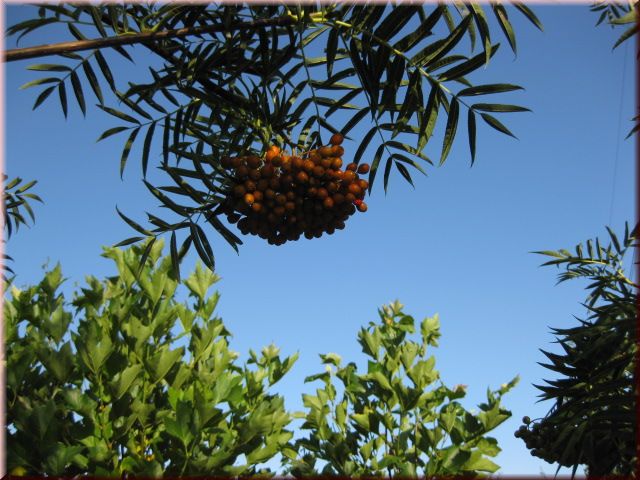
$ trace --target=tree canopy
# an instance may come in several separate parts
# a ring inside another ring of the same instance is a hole
[[[468,77],[486,65],[501,46],[489,27],[491,14],[513,52],[517,51],[516,37],[508,15],[517,12],[541,29],[540,21],[527,6],[514,1],[510,6],[494,4],[484,8],[474,3],[399,6],[334,4],[326,5],[194,5],[158,4],[40,5],[37,17],[9,27],[8,34],[20,38],[48,25],[64,26],[72,39],[68,43],[8,51],[5,60],[56,54],[59,61],[27,67],[46,74],[22,86],[40,88],[34,108],[56,93],[64,116],[68,115],[70,98],[74,98],[84,115],[88,109],[90,90],[97,101],[97,107],[121,122],[99,135],[101,140],[120,133],[126,138],[120,157],[121,176],[133,151],[139,155],[144,184],[170,213],[166,219],[147,212],[148,228],[118,212],[139,234],[120,243],[124,245],[170,233],[175,268],[193,243],[207,266],[214,268],[212,248],[201,223],[206,222],[237,250],[242,241],[219,219],[224,201],[236,179],[232,170],[222,167],[222,158],[265,153],[272,145],[299,155],[326,144],[329,136],[339,132],[356,145],[353,161],[357,166],[364,158],[372,158],[367,185],[369,194],[381,168],[385,191],[393,168],[411,183],[411,168],[425,173],[424,166],[445,163],[461,124],[466,124],[472,165],[476,155],[476,123],[479,119],[503,134],[514,136],[495,114],[529,111],[525,107],[476,98],[522,89],[509,83],[475,84]],[[107,49],[137,63],[150,63],[148,83],[135,83],[113,74]],[[171,185],[154,185],[145,178],[149,167],[154,165],[156,147],[161,152],[157,166],[168,175]],[[445,124],[443,138],[437,141],[437,158],[428,157],[424,148],[435,141],[434,130],[439,120]],[[362,138],[352,140],[348,135],[358,124],[372,125]]]

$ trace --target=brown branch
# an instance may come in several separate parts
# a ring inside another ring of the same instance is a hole
[[[149,32],[130,34],[90,40],[83,40],[7,50],[4,51],[4,61],[8,62],[25,59],[85,50],[106,48],[132,44],[153,42],[164,39],[180,38],[188,36],[225,31],[261,28],[267,26],[285,26],[292,25],[295,21],[292,17],[285,16],[268,19],[262,19],[250,22],[241,22],[226,27],[222,25],[214,25],[167,30],[156,32]]]

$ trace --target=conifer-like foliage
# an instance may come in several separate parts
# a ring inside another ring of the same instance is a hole
[[[170,185],[155,185],[144,179],[145,185],[169,213],[169,219],[148,213],[149,228],[119,213],[140,234],[121,242],[121,246],[170,233],[175,268],[192,243],[208,267],[213,268],[213,255],[203,221],[237,249],[242,242],[218,217],[232,173],[220,165],[222,157],[265,153],[272,144],[284,150],[302,152],[327,144],[328,137],[338,131],[345,136],[356,165],[365,157],[371,164],[368,180],[369,191],[380,174],[386,189],[393,167],[411,183],[411,167],[424,173],[424,166],[445,162],[459,131],[467,125],[471,162],[475,159],[477,120],[504,134],[514,136],[498,117],[505,112],[523,112],[526,108],[494,101],[495,95],[522,89],[514,84],[472,82],[471,75],[484,68],[499,49],[498,37],[504,37],[514,53],[517,40],[508,15],[522,14],[540,29],[540,22],[529,8],[518,2],[485,6],[470,3],[398,6],[384,5],[328,4],[319,5],[167,4],[41,5],[35,18],[11,26],[7,32],[20,38],[40,28],[55,26],[68,30],[70,43],[6,52],[7,61],[56,54],[57,60],[27,67],[46,74],[23,86],[40,88],[34,108],[51,96],[57,97],[65,117],[73,98],[84,115],[94,97],[99,107],[118,123],[100,135],[100,140],[120,133],[126,141],[119,157],[121,175],[131,156],[138,156],[143,178],[153,165],[164,170]],[[136,68],[148,67],[148,82],[134,83],[111,67],[113,52],[135,62]],[[365,135],[354,138],[348,137],[357,125],[368,125]],[[438,123],[442,123],[442,137],[434,136]]]

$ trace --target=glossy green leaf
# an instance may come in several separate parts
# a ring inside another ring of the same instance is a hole
[[[543,31],[543,27],[540,21],[534,13],[523,3],[515,1],[511,1],[512,5],[517,9],[532,23],[541,31]]]
[[[37,98],[32,108],[32,110],[34,110],[52,93],[56,87],[57,86],[50,86],[52,87],[48,87],[41,92]]]
[[[450,108],[446,126],[445,133],[440,161],[440,166],[443,165],[452,147],[456,132],[459,112],[459,103],[455,96],[451,100]]]
[[[476,122],[474,110],[470,109],[468,111],[468,132],[469,144],[471,156],[471,164],[473,164],[475,160],[476,146]]]
[[[139,132],[141,127],[136,127],[138,128],[133,129],[125,144],[121,157],[120,164],[120,175],[122,179],[123,177],[124,169],[130,152],[133,144]]]
[[[148,163],[150,148],[154,133],[155,129],[155,122],[152,122],[148,127],[143,146],[142,162],[142,166],[143,178],[146,178],[146,175]]]
[[[498,120],[494,117],[488,114],[482,113],[481,112],[481,116],[485,122],[495,129],[514,138],[517,138],[509,130],[506,126],[505,126]]]
[[[498,104],[492,104],[481,103],[477,104],[473,104],[471,108],[477,111],[494,112],[529,112],[532,111],[526,108],[514,105]]]
[[[76,99],[84,116],[86,116],[86,105],[82,88],[79,78],[76,72],[72,71],[70,74],[71,83],[73,88]]]
[[[479,85],[464,89],[458,92],[458,97],[465,96],[473,96],[506,92],[518,90],[523,90],[523,88],[516,85],[508,84],[488,84],[486,85]]]
[[[59,98],[62,110],[65,118],[67,117],[68,109],[66,90],[64,82],[59,82],[58,87]]]

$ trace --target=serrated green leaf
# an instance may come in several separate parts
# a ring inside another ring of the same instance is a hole
[[[440,166],[443,165],[451,149],[457,128],[459,109],[459,103],[456,97],[452,97],[448,116],[440,161]]]
[[[497,20],[499,25],[506,37],[514,54],[517,54],[517,50],[516,39],[513,29],[509,21],[507,11],[502,5],[498,4],[492,4],[491,7]]]
[[[141,127],[136,127],[138,128],[133,129],[127,141],[126,142],[122,152],[120,163],[120,175],[123,179],[123,174],[126,163],[133,144],[139,132]]]
[[[35,86],[48,83],[57,83],[61,81],[59,78],[55,77],[45,77],[28,82],[19,87],[19,89],[26,89]]]
[[[364,152],[368,146],[371,140],[378,130],[376,126],[373,126],[367,133],[364,137],[357,150],[354,156],[354,163],[359,164],[361,158]]]
[[[82,64],[85,74],[94,93],[100,104],[104,103],[103,95],[97,78],[93,69],[88,61],[84,61]]]
[[[72,71],[70,75],[71,82],[74,92],[77,101],[84,116],[86,116],[86,107],[83,90],[78,76],[76,72]]]
[[[476,146],[476,122],[474,110],[470,109],[468,111],[468,134],[469,142],[471,157],[471,164],[472,166],[475,160]]]
[[[136,119],[118,110],[102,105],[98,105],[98,109],[99,108],[108,113],[116,117],[117,118],[124,120],[131,123],[140,124],[140,122]]]
[[[148,163],[150,147],[154,132],[156,123],[152,122],[149,126],[145,138],[143,146],[142,165],[143,178],[146,178],[147,167]]]
[[[150,236],[153,234],[152,233],[145,229],[137,223],[130,219],[126,216],[119,210],[117,206],[116,205],[116,209],[119,216],[131,227],[135,230],[142,234],[146,236]]]
[[[38,71],[43,71],[64,72],[69,72],[73,69],[65,65],[53,64],[36,64],[27,67],[27,70]]]
[[[191,236],[192,236],[194,245],[200,257],[205,264],[211,271],[215,271],[215,262],[212,250],[204,232],[200,226],[192,222],[190,224]]]
[[[66,88],[64,82],[60,82],[58,86],[58,90],[60,103],[62,108],[65,119],[67,118],[68,109],[66,108],[68,107],[67,103]]]
[[[100,135],[100,137],[95,141],[98,142],[109,137],[125,130],[131,129],[129,128],[131,127],[117,126],[119,127],[114,127],[107,130]]]
[[[400,51],[406,52],[412,49],[416,45],[432,34],[432,29],[436,24],[442,15],[443,13],[443,9],[439,4],[434,10],[420,25],[416,30],[410,33],[394,44],[394,48]]]
[[[512,5],[517,9],[532,23],[541,31],[543,31],[543,27],[540,21],[534,13],[524,4],[520,2],[512,1]]]
[[[510,84],[488,84],[484,85],[480,85],[467,88],[460,91],[456,94],[460,97],[463,96],[473,96],[506,92],[518,90],[523,90],[523,88],[519,86]]]
[[[103,55],[99,50],[94,50],[94,56],[102,73],[103,76],[109,85],[112,91],[115,92],[116,88],[112,73]]]
[[[510,132],[506,126],[505,126],[498,120],[494,117],[490,115],[485,113],[481,113],[481,116],[485,122],[493,128],[497,130],[514,138],[518,138]]]
[[[32,110],[34,110],[51,94],[56,87],[57,86],[52,86],[45,89],[40,93],[35,102],[32,108]]]
[[[477,104],[473,104],[471,108],[478,111],[493,112],[500,112],[498,113],[507,112],[530,112],[531,110],[527,108],[514,105],[502,104],[492,104],[481,103]]]
[[[438,76],[439,81],[445,82],[443,81],[455,80],[476,70],[486,63],[496,53],[499,48],[499,44],[493,45],[495,46],[490,47],[486,55],[484,53],[477,55],[466,61],[449,69]]]
[[[372,161],[370,170],[369,175],[369,193],[371,192],[375,179],[378,167],[385,147],[385,145],[383,142],[377,149]]]

